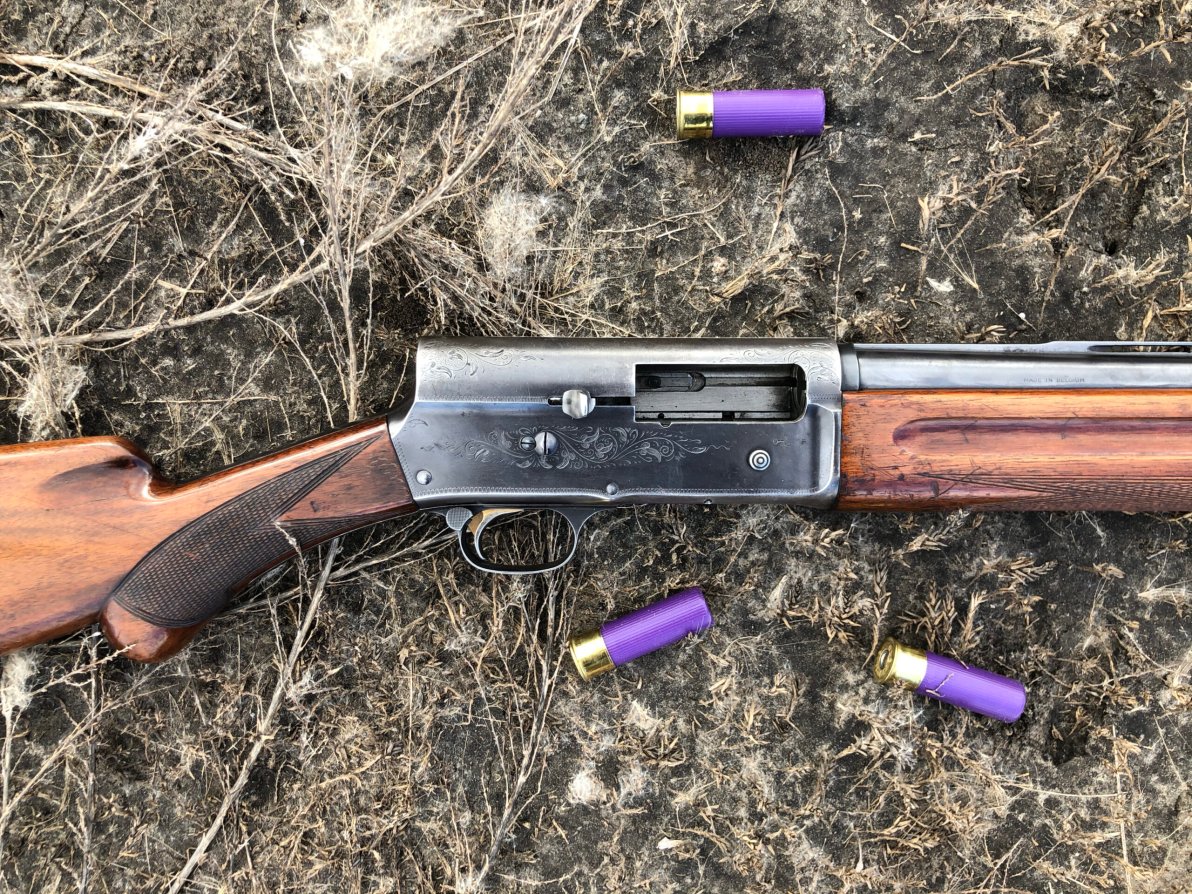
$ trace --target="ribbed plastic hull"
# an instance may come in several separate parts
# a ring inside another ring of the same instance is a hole
[[[820,134],[823,128],[825,111],[825,99],[822,90],[774,90],[718,91],[713,93],[713,137],[767,137],[788,135],[811,136]]]

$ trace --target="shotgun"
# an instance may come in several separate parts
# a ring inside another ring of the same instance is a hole
[[[418,510],[438,513],[456,534],[464,559],[483,571],[517,574],[551,571],[571,560],[584,523],[599,510],[635,504],[765,502],[842,510],[1099,510],[1167,512],[1192,510],[1192,343],[1051,343],[1039,345],[840,345],[813,339],[433,339],[419,342],[413,398],[388,414],[182,484],[165,481],[135,445],[111,436],[0,447],[0,653],[63,636],[99,621],[108,640],[135,660],[152,661],[171,656],[255,577],[306,548],[362,526]],[[561,553],[530,564],[508,564],[490,554],[485,533],[493,522],[527,510],[556,512],[570,529]]]

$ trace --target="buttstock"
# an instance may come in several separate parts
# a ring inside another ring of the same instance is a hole
[[[117,438],[89,438],[0,448],[0,653],[69,634],[99,620],[111,643],[136,660],[157,661],[176,653],[235,594],[263,572],[308,547],[345,532],[415,508],[389,438],[384,418],[345,429],[179,486],[162,478],[136,446]]]
[[[1192,510],[1192,390],[1076,389],[1071,390],[957,391],[881,390],[845,393],[842,420],[841,490],[836,508],[852,510],[929,510],[963,508],[1084,511],[1179,512]]]

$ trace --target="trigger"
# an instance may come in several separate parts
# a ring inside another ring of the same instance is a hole
[[[522,509],[514,507],[503,507],[499,508],[486,508],[472,515],[466,524],[466,530],[473,538],[478,540],[487,526],[498,518],[521,513]]]
[[[474,509],[461,506],[457,506],[444,510],[439,510],[448,527],[453,531],[462,532],[466,529],[473,537],[479,537],[487,525],[499,517],[515,514],[525,510],[515,507]]]

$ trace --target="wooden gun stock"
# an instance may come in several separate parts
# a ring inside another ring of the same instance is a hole
[[[262,573],[303,549],[348,531],[415,508],[382,418],[359,424],[179,486],[162,479],[142,453],[126,440],[105,437],[0,447],[0,653],[71,633],[99,620],[108,639],[132,658],[153,662],[173,655],[237,592]]]
[[[1192,390],[1093,389],[977,391],[882,390],[845,393],[842,420],[841,486],[838,510],[933,510],[962,508],[1020,510],[1192,511]]]

